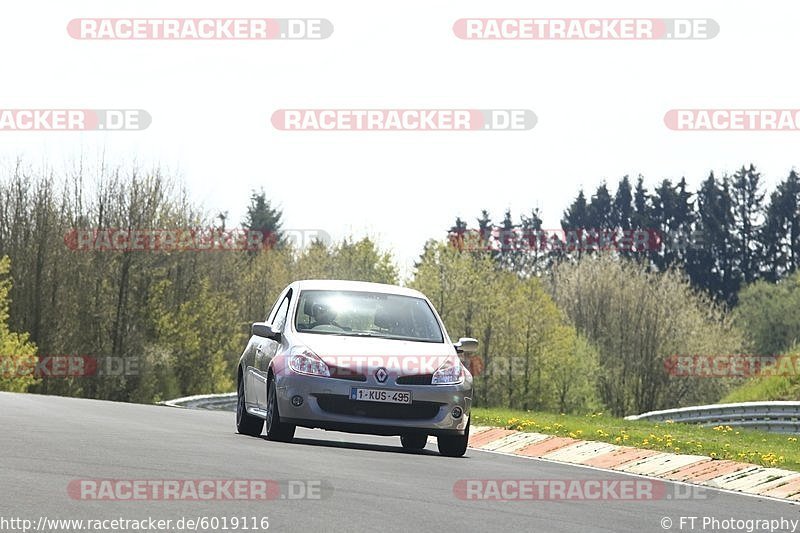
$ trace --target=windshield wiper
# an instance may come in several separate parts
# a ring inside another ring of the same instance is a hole
[[[371,337],[378,337],[383,336],[378,333],[379,332],[359,331],[351,331],[345,333],[350,336]]]

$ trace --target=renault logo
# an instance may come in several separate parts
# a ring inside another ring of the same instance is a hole
[[[381,367],[376,370],[375,375],[376,378],[379,383],[385,383],[388,377],[388,373],[387,371],[384,367]]]

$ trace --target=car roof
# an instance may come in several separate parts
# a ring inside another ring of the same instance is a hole
[[[352,291],[372,292],[410,296],[425,299],[424,295],[418,291],[408,288],[395,285],[369,282],[345,280],[299,280],[292,283],[291,286],[300,291],[307,290],[329,290]]]

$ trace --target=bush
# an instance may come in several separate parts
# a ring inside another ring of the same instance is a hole
[[[38,381],[34,375],[34,369],[37,361],[35,345],[28,341],[28,333],[15,333],[10,330],[8,324],[9,292],[12,286],[12,281],[8,275],[10,268],[10,261],[8,257],[3,257],[0,262],[0,390],[14,392],[26,392],[28,387]]]
[[[603,255],[585,258],[575,263],[563,263],[555,270],[550,287],[555,301],[567,315],[579,332],[597,347],[599,354],[599,371],[597,383],[601,400],[613,414],[618,416],[677,406],[716,401],[730,386],[729,381],[721,379],[670,377],[665,368],[665,358],[674,355],[714,355],[739,353],[742,343],[741,334],[732,326],[723,309],[715,305],[706,297],[694,291],[684,276],[674,271],[655,273],[635,262]]]

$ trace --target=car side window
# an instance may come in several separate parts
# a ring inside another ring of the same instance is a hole
[[[291,292],[286,295],[276,313],[272,326],[282,332],[287,319],[288,310],[291,298]]]
[[[280,303],[282,303],[284,294],[282,292],[275,301],[268,314],[264,321],[267,323],[272,323],[276,314],[277,310],[279,307]]]

